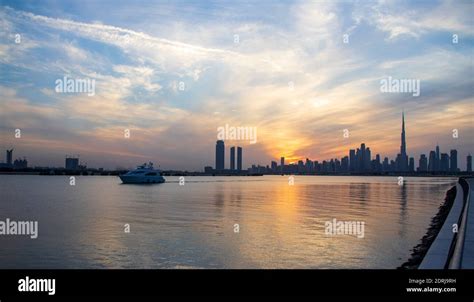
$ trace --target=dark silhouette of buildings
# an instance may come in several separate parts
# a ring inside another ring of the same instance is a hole
[[[273,173],[277,173],[278,171],[278,165],[276,161],[271,161],[271,170]]]
[[[459,171],[458,170],[457,157],[457,150],[453,149],[451,150],[450,151],[450,171],[455,172]]]
[[[420,172],[427,172],[428,170],[428,161],[425,154],[421,154],[420,157],[419,162],[419,166],[417,171]]]
[[[381,157],[378,153],[372,160],[371,149],[363,142],[359,148],[349,150],[348,156],[344,156],[341,160],[337,159],[324,160],[320,163],[307,158],[305,163],[301,160],[294,164],[285,165],[285,158],[281,157],[279,168],[276,162],[272,161],[271,168],[268,168],[268,173],[301,173],[306,174],[329,173],[353,173],[357,174],[364,173],[376,174],[383,173],[445,173],[455,173],[459,172],[457,161],[457,150],[451,149],[450,154],[444,153],[441,154],[439,145],[436,146],[435,150],[430,151],[428,159],[425,154],[421,154],[418,163],[418,168],[416,168],[414,157],[409,157],[407,153],[407,148],[404,111],[402,114],[402,120],[400,142],[400,151],[394,160],[390,160],[387,156],[381,162]],[[472,158],[469,154],[467,161],[467,171],[472,173]],[[265,167],[256,166],[252,169],[258,170]]]
[[[357,169],[357,164],[356,151],[353,149],[352,148],[349,152],[349,168],[351,172],[355,172]]]
[[[439,171],[444,172],[448,172],[449,170],[449,155],[446,153],[441,153],[440,166]]]
[[[396,164],[395,171],[402,172],[406,172],[410,170],[411,168],[409,164],[409,158],[406,151],[406,140],[405,125],[404,112],[402,112],[402,127],[401,136],[400,153],[398,153],[395,162]],[[413,163],[413,167],[414,169],[414,165]]]
[[[225,160],[225,148],[224,141],[222,140],[218,140],[216,143],[215,162],[215,169],[218,171],[223,171],[225,168],[225,164],[224,166]]]
[[[230,149],[230,154],[229,158],[230,162],[229,170],[225,168],[225,144],[223,140],[216,141],[215,156],[215,169],[213,170],[209,167],[205,167],[205,173],[212,173],[235,175],[236,174],[241,174],[242,170],[242,147],[237,146],[237,155],[236,152],[236,147],[232,146]]]
[[[24,169],[28,168],[28,160],[27,162],[26,158],[20,159],[16,159],[13,164],[14,169]]]
[[[79,168],[79,158],[75,157],[69,157],[67,156],[65,160],[65,169],[68,170],[78,170]]]
[[[28,162],[25,157],[23,159],[19,158],[14,161],[13,160],[13,148],[9,150],[7,148],[6,153],[6,162],[4,163],[0,163],[0,168],[4,168],[9,170],[14,169],[24,169],[28,168]]]
[[[437,165],[438,167],[436,156],[436,152],[434,151],[430,151],[429,155],[429,159],[428,170],[430,172],[434,172],[438,170]]]
[[[434,171],[439,171],[440,169],[440,149],[438,144],[437,143],[435,155],[434,167]]]
[[[242,154],[243,152],[242,147],[237,147],[237,169],[238,171],[242,171],[243,158],[243,154]]]
[[[400,151],[400,155],[398,163],[398,171],[404,172],[408,170],[408,156],[406,152],[406,141],[405,130],[405,126],[404,111],[402,114],[402,125],[401,140]]]
[[[13,148],[9,150],[6,150],[6,164],[8,167],[12,167],[13,161],[12,163],[13,155]]]
[[[414,172],[415,170],[415,162],[413,157],[410,157],[409,160],[408,171],[410,172]]]
[[[472,172],[472,156],[469,154],[467,157],[466,171],[468,172]]]
[[[235,148],[234,146],[230,148],[230,170],[235,170]]]

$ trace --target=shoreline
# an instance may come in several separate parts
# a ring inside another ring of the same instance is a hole
[[[324,173],[320,174],[276,174],[254,173],[247,173],[235,174],[221,173],[223,174],[215,173],[193,172],[177,172],[163,171],[163,176],[224,176],[228,177],[237,176],[239,177],[244,176],[296,176],[300,177],[323,176],[331,176],[335,177],[342,176],[371,177],[415,177],[431,177],[435,178],[444,177],[448,178],[468,176],[474,176],[474,173],[444,174],[366,174],[329,174]],[[27,175],[50,176],[118,176],[129,171],[125,170],[123,171],[105,171],[101,172],[97,171],[55,171],[52,173],[44,171],[10,172],[0,171],[0,175]]]
[[[397,269],[417,269],[423,260],[431,245],[436,238],[446,219],[453,205],[456,195],[456,186],[454,186],[447,191],[445,197],[444,202],[439,206],[438,211],[431,221],[430,225],[427,230],[424,236],[422,237],[421,242],[411,249],[412,252],[410,257],[407,261],[400,265]]]

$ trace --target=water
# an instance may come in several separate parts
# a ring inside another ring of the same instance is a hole
[[[187,177],[184,187],[179,185],[178,177],[167,177],[167,183],[151,185],[123,185],[117,177],[93,176],[76,176],[76,186],[69,186],[69,176],[0,175],[0,220],[38,220],[40,236],[35,240],[25,236],[0,235],[0,268],[396,268],[409,258],[411,248],[420,242],[447,191],[455,182],[456,178],[405,178],[405,186],[399,186],[396,177],[296,176],[291,187],[286,176],[240,177]],[[326,236],[324,223],[334,218],[340,220],[363,221],[365,225],[364,239],[349,235]],[[130,233],[124,232],[124,224],[130,224]],[[234,232],[235,224],[239,224],[239,233]]]

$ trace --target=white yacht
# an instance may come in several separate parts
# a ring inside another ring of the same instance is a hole
[[[148,164],[144,164],[137,167],[137,169],[130,171],[125,174],[119,175],[119,176],[123,183],[128,184],[135,184],[158,183],[165,183],[165,178],[161,175],[161,171],[153,168],[153,163],[149,162]]]

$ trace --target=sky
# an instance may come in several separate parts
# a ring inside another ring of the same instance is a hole
[[[244,168],[254,164],[267,165],[283,156],[290,162],[308,158],[320,161],[347,155],[348,151],[364,143],[376,154],[393,159],[400,150],[401,112],[405,111],[407,154],[415,157],[416,167],[420,153],[428,154],[438,142],[443,153],[457,148],[459,165],[464,171],[467,154],[474,150],[474,104],[473,50],[474,42],[474,1],[190,1],[12,1],[0,0],[0,148],[3,160],[4,149],[14,147],[14,158],[26,156],[30,166],[64,166],[65,155],[80,155],[81,161],[91,167],[128,168],[149,160],[164,169],[199,170],[215,164],[215,144],[219,127],[248,127],[257,130],[257,141],[253,144],[248,140],[226,140],[226,168],[230,146],[243,146]],[[381,80],[386,78],[420,80],[420,95],[381,92]],[[95,93],[57,93],[56,82],[66,76],[72,79],[95,80]],[[16,129],[21,131],[21,137],[15,137]],[[452,137],[455,128],[459,136]],[[130,136],[123,135],[128,128]]]

